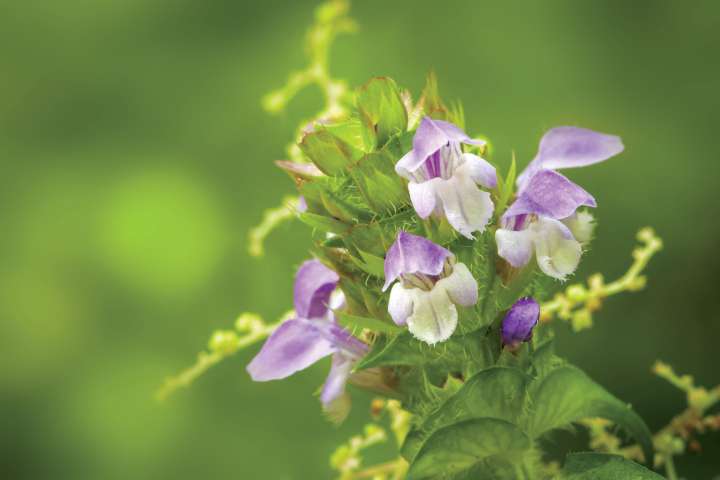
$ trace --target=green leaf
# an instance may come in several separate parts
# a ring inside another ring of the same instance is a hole
[[[427,75],[426,84],[423,90],[420,101],[422,102],[424,114],[433,118],[443,120],[453,120],[447,108],[440,97],[436,74],[432,71]]]
[[[663,477],[643,466],[617,455],[589,452],[569,454],[558,480],[662,480]]]
[[[650,431],[641,418],[627,405],[609,393],[577,368],[567,365],[553,370],[530,388],[531,409],[528,419],[527,430],[534,439],[553,429],[565,427],[571,423],[587,417],[601,417],[612,421],[627,430],[642,447],[646,460],[652,460],[652,440]]]
[[[342,172],[344,168],[352,163],[353,159],[352,151],[351,147],[327,130],[318,130],[305,135],[299,146],[303,153],[322,171],[328,175],[335,175]]]
[[[363,250],[357,249],[358,252],[361,258],[351,257],[358,267],[370,275],[380,278],[384,278],[384,259]]]
[[[407,114],[396,84],[391,78],[379,77],[372,79],[359,89],[357,95],[357,103],[358,109],[365,120],[370,124],[365,126],[377,134],[378,145],[384,145],[391,136],[403,132],[407,129],[408,121]],[[367,137],[372,138],[372,134],[368,134]]]
[[[496,250],[493,232],[487,231],[478,236],[474,242],[466,239],[460,239],[451,248],[457,258],[458,262],[464,263],[469,269],[478,283],[478,301],[474,308],[460,312],[459,331],[464,332],[475,330],[491,324],[499,311],[495,299],[495,293],[501,283],[496,271]]]
[[[409,196],[406,186],[401,178],[394,170],[394,158],[385,150],[365,155],[355,164],[350,167],[349,172],[355,183],[363,194],[365,201],[377,212],[394,214],[402,207],[409,204]]]
[[[339,221],[333,218],[315,214],[308,212],[306,212],[299,215],[300,220],[311,227],[326,232],[341,234],[347,232],[350,227],[346,224]]]
[[[339,324],[351,330],[362,329],[366,329],[374,331],[393,334],[401,331],[401,329],[394,324],[374,318],[363,317],[340,312],[337,312]]]
[[[526,385],[529,381],[529,377],[519,369],[503,367],[492,367],[480,372],[468,380],[460,390],[437,410],[426,418],[424,422],[409,433],[402,448],[402,454],[407,460],[412,460],[430,434],[441,428],[468,419],[486,417],[496,418],[512,422],[520,417],[525,399]]]
[[[504,212],[514,191],[514,185],[516,178],[516,161],[514,151],[513,153],[511,165],[508,172],[508,175],[503,181],[502,177],[498,176],[498,195],[495,212],[499,216]]]
[[[377,339],[370,351],[359,363],[356,368],[358,370],[382,366],[410,366],[441,365],[445,371],[453,371],[462,372],[469,364],[476,363],[478,369],[485,366],[484,361],[493,361],[483,352],[484,342],[482,332],[476,332],[466,335],[455,335],[448,340],[433,346],[427,344],[414,338],[407,330],[395,336],[382,336]]]
[[[322,128],[328,131],[359,152],[369,153],[375,146],[375,142],[369,142],[364,133],[364,129],[360,119],[356,118],[352,118],[344,122],[326,125]]]
[[[481,472],[485,474],[492,471],[494,467],[507,467],[521,462],[524,454],[531,449],[531,440],[514,425],[504,420],[493,418],[480,418],[465,421],[443,428],[434,433],[424,444],[408,471],[408,480],[463,478],[489,478],[480,474]]]

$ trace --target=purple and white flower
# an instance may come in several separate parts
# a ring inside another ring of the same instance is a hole
[[[478,283],[464,264],[456,262],[453,254],[446,249],[422,237],[400,231],[396,240],[387,253],[384,264],[385,281],[383,292],[397,280],[390,293],[388,311],[395,323],[402,326],[407,325],[410,332],[417,338],[429,344],[433,344],[447,340],[456,329],[458,318],[457,305],[468,307],[478,303]]]
[[[470,139],[461,129],[451,123],[424,117],[415,133],[412,149],[398,161],[395,168],[397,173],[409,181],[408,187],[412,203],[418,215],[424,219],[434,213],[438,215],[444,214],[452,227],[465,237],[473,238],[473,232],[482,232],[493,214],[493,204],[489,193],[479,189],[478,185],[492,190],[497,184],[495,168],[482,158],[471,153],[463,153],[461,144],[484,145],[483,141]]]
[[[558,127],[545,134],[541,140],[538,155],[518,177],[518,197],[501,218],[501,227],[496,232],[498,254],[514,267],[519,268],[527,264],[534,254],[541,270],[547,275],[562,280],[575,271],[582,254],[582,245],[591,239],[593,227],[593,216],[586,212],[577,212],[580,207],[596,207],[596,201],[589,193],[559,173],[555,169],[585,166],[603,161],[621,152],[624,147],[619,137],[574,127]]]
[[[279,326],[267,340],[258,354],[246,368],[254,381],[267,381],[285,378],[308,367],[326,356],[332,355],[332,367],[320,394],[321,401],[326,410],[332,409],[334,404],[343,400],[346,382],[349,377],[353,366],[368,350],[367,345],[351,335],[348,331],[336,323],[333,310],[341,307],[344,302],[341,292],[335,290],[340,279],[337,274],[315,259],[302,264],[297,273],[294,286],[294,306],[297,317],[286,321]]]
[[[503,345],[510,347],[511,349],[516,348],[523,342],[527,342],[532,338],[533,330],[537,324],[540,313],[540,306],[532,297],[526,297],[518,300],[513,305],[507,313],[502,322],[501,333]]]

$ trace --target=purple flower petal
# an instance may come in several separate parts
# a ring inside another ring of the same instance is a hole
[[[532,297],[526,297],[517,301],[510,309],[503,320],[501,332],[503,344],[511,346],[516,346],[531,339],[533,330],[538,321],[540,312],[540,306]]]
[[[471,153],[464,153],[462,156],[464,163],[463,167],[467,169],[471,178],[477,183],[488,189],[493,189],[497,187],[497,182],[496,169],[488,162],[482,158]]]
[[[336,351],[335,347],[312,322],[305,319],[293,319],[285,322],[269,337],[258,354],[253,359],[248,366],[247,370],[254,381],[267,381],[285,378],[309,366]]]
[[[571,215],[581,206],[596,207],[596,203],[593,197],[583,189],[559,173],[549,170],[542,170],[535,174],[530,180],[518,198],[502,216],[506,220],[514,216],[525,214],[533,214],[545,216],[556,219],[562,219]]]
[[[596,132],[583,128],[566,126],[554,128],[547,132],[540,141],[539,149],[535,158],[519,176],[516,182],[521,190],[534,174],[543,169],[557,169],[586,166],[606,160],[623,151],[624,147],[620,137]]]
[[[352,370],[354,361],[339,354],[335,354],[332,358],[332,366],[327,378],[323,386],[320,397],[322,403],[326,407],[339,398],[344,394],[346,384]]]
[[[479,140],[474,140],[469,137],[459,128],[451,123],[439,120],[434,120],[429,117],[424,117],[416,131],[413,141],[413,150],[399,161],[396,168],[400,168],[410,172],[414,171],[421,166],[427,158],[449,142],[453,142],[480,145],[486,144]]]
[[[443,270],[445,260],[452,255],[450,251],[422,237],[400,231],[395,242],[391,246],[387,252],[384,264],[385,282],[383,292],[402,274],[422,273],[428,275],[439,275]]]
[[[346,356],[358,359],[367,353],[369,347],[366,344],[355,337],[345,328],[335,323],[327,323],[322,325],[326,334],[326,338],[335,346],[336,350],[343,352]]]
[[[298,199],[297,207],[296,208],[299,213],[303,213],[307,211],[308,207],[305,197],[301,195]]]
[[[302,264],[297,273],[294,286],[294,304],[297,315],[303,318],[317,318],[325,316],[328,310],[328,305],[331,294],[336,287],[340,277],[334,272],[317,260],[309,260]]]

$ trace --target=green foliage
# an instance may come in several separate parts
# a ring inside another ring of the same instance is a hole
[[[328,131],[322,129],[305,135],[299,146],[303,153],[323,172],[329,175],[334,175],[340,173],[352,162],[353,153],[351,147],[334,135]]]
[[[530,387],[531,407],[527,423],[527,431],[536,438],[553,429],[562,427],[586,417],[599,417],[608,419],[626,429],[642,447],[646,461],[652,460],[652,441],[650,432],[644,422],[630,407],[613,396],[577,368],[567,365],[553,370]]]
[[[402,450],[403,456],[409,460],[413,459],[428,436],[443,427],[468,419],[487,417],[513,422],[522,415],[526,385],[530,380],[529,376],[517,369],[504,367],[492,367],[482,371],[465,382],[464,386],[440,408],[431,414],[418,426],[411,431],[406,440]]]
[[[558,480],[661,480],[663,477],[640,465],[618,455],[614,455],[591,452],[569,454]]]
[[[364,329],[379,332],[392,334],[401,332],[402,330],[391,322],[384,321],[374,318],[363,317],[340,312],[338,314],[338,323],[356,334],[360,333]]]
[[[408,115],[404,106],[397,86],[393,79],[384,77],[371,79],[357,91],[357,108],[363,125],[368,131],[366,138],[376,138],[378,145],[382,146],[393,136],[406,130],[408,125]]]
[[[523,462],[525,454],[531,449],[532,443],[528,437],[512,423],[496,418],[478,418],[460,422],[437,431],[421,448],[408,473],[408,478],[413,480],[432,479],[449,479],[496,478],[498,470],[504,471],[522,469],[519,465]]]

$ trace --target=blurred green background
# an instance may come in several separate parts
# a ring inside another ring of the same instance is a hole
[[[283,116],[271,119],[260,108],[260,96],[283,83],[289,70],[305,65],[300,40],[311,22],[315,1],[268,0],[261,2],[170,0],[0,1],[0,202],[2,214],[0,298],[0,444],[3,478],[106,479],[149,478],[330,479],[327,458],[335,445],[359,429],[366,419],[366,396],[358,395],[350,421],[337,429],[322,419],[313,391],[323,380],[328,365],[319,365],[284,382],[253,384],[243,369],[255,348],[224,363],[160,408],[151,395],[164,377],[191,363],[213,329],[230,326],[238,313],[248,309],[273,318],[290,307],[292,275],[310,245],[302,225],[287,225],[271,237],[262,262],[246,255],[247,230],[293,186],[271,161],[280,158],[299,120],[319,107],[319,92],[304,92]],[[430,68],[436,69],[445,99],[463,99],[469,132],[486,134],[495,144],[495,161],[505,168],[514,148],[522,165],[532,158],[542,132],[555,125],[579,125],[623,136],[627,149],[619,158],[569,175],[597,196],[600,236],[584,259],[578,279],[600,269],[610,279],[625,271],[638,226],[654,225],[667,248],[651,263],[648,289],[608,301],[593,330],[573,335],[561,326],[559,351],[637,409],[655,430],[685,405],[681,394],[648,373],[657,357],[709,385],[720,382],[716,345],[720,335],[718,312],[718,147],[720,3],[712,1],[564,1],[526,2],[361,0],[352,9],[362,31],[339,39],[332,56],[332,71],[357,86],[373,75],[388,75],[418,93]],[[677,466],[687,479],[709,479],[720,472],[719,435],[703,436],[704,455],[681,458]]]

